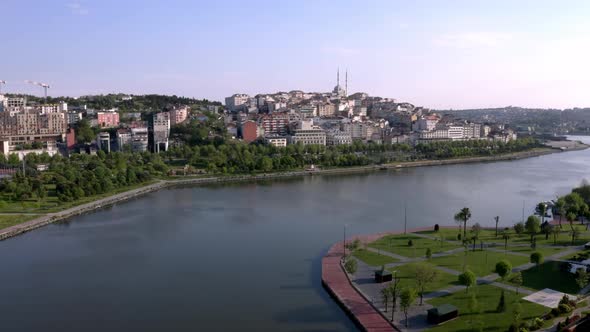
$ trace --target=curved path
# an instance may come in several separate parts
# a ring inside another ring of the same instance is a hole
[[[379,313],[352,285],[340,263],[343,253],[343,243],[339,242],[332,246],[322,260],[322,283],[328,291],[354,320],[360,328],[366,331],[396,331],[392,324]]]

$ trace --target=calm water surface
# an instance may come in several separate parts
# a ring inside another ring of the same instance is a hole
[[[348,176],[320,176],[264,183],[182,188],[162,191],[63,223],[55,224],[0,243],[0,315],[2,331],[266,331],[337,331],[356,330],[350,321],[322,289],[320,281],[320,258],[331,244],[342,239],[345,224],[349,233],[373,233],[403,228],[403,206],[407,204],[409,227],[452,223],[452,216],[460,207],[467,206],[472,209],[474,221],[487,225],[493,225],[493,216],[499,215],[501,224],[508,226],[521,219],[523,200],[528,214],[536,203],[567,192],[585,178],[590,179],[590,150],[537,157],[519,161],[431,167]]]

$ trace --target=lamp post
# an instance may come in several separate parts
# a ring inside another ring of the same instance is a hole
[[[343,258],[347,257],[346,256],[346,230],[347,224],[344,224],[343,241]]]

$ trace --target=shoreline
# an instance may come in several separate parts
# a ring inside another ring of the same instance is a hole
[[[565,150],[565,151],[548,147],[544,148],[495,156],[474,157],[438,160],[428,160],[353,167],[326,169],[310,171],[295,171],[253,175],[219,176],[194,178],[186,178],[170,180],[160,180],[156,182],[139,188],[126,191],[104,198],[72,207],[58,212],[44,214],[43,216],[12,226],[0,230],[0,241],[13,237],[58,221],[66,220],[72,217],[90,212],[122,202],[143,195],[163,189],[185,185],[202,185],[206,184],[240,182],[277,179],[321,175],[365,173],[369,172],[393,170],[408,168],[434,166],[477,163],[517,160],[550,154],[582,150],[590,147],[584,144],[581,148]]]

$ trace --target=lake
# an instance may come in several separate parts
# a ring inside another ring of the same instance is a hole
[[[500,226],[509,226],[522,219],[523,201],[526,215],[531,214],[535,204],[568,192],[585,178],[590,180],[590,149],[543,156],[516,161],[428,167],[361,174],[306,177],[279,181],[174,188],[157,192],[65,222],[50,225],[0,243],[0,317],[3,331],[278,331],[355,331],[356,327],[320,285],[321,257],[334,242],[342,240],[345,225],[348,234],[369,233],[403,229],[405,205],[409,227],[455,224],[452,215],[465,205],[472,210],[472,221],[492,227],[494,215],[500,216]],[[587,144],[590,138],[581,137]]]

